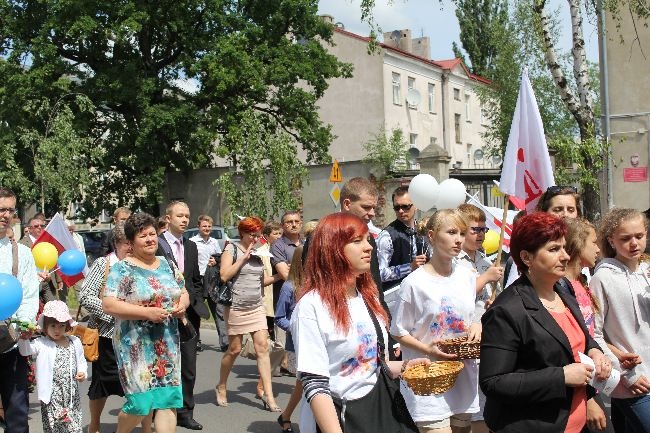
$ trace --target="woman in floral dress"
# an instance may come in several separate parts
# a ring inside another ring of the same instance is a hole
[[[178,326],[178,319],[182,319],[189,304],[189,297],[184,285],[182,274],[175,269],[171,269],[167,261],[155,255],[157,248],[156,220],[148,214],[141,213],[130,216],[124,227],[125,235],[132,245],[132,255],[113,266],[108,277],[103,302],[104,312],[117,317],[113,342],[121,384],[124,389],[126,401],[119,415],[117,433],[128,433],[155,409],[154,425],[156,432],[163,433],[176,431],[176,408],[183,407],[181,384],[181,369]]]

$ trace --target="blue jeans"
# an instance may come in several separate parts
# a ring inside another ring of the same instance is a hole
[[[626,426],[625,433],[650,433],[650,395],[643,395],[645,396],[623,399],[612,399],[612,404],[617,406],[625,416],[625,422]]]

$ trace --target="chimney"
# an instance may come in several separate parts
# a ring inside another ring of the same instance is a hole
[[[327,14],[322,14],[324,15],[320,15],[321,19],[325,22],[330,24],[334,24],[334,16]]]

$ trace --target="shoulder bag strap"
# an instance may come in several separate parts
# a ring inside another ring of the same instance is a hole
[[[12,248],[12,273],[14,277],[18,277],[18,266],[19,262],[18,251],[18,246],[15,240],[11,240]]]
[[[378,357],[380,361],[380,365],[385,359],[385,347],[383,339],[383,334],[381,328],[377,319],[375,315],[368,305],[364,299],[364,303],[375,328],[376,333],[377,337]]]

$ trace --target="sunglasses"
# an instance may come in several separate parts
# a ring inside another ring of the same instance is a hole
[[[39,225],[33,225],[29,227],[31,228],[42,228],[47,227],[43,224]]]
[[[487,227],[471,227],[472,232],[475,234],[483,233],[487,233],[489,230],[489,228]]]
[[[395,212],[398,212],[400,210],[405,211],[405,212],[411,209],[413,205],[414,204],[404,204],[402,205],[394,205],[393,208]]]
[[[547,188],[546,193],[548,194],[557,195],[563,193],[561,194],[566,194],[570,193],[577,194],[577,188],[573,186],[569,185],[555,185]]]

